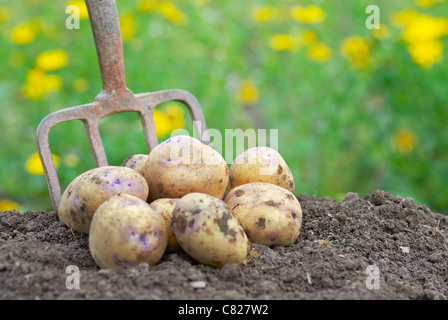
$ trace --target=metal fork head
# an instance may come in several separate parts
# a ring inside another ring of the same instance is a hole
[[[202,110],[196,98],[187,91],[174,89],[140,94],[135,95],[128,90],[119,91],[112,94],[104,94],[98,99],[91,103],[57,111],[45,117],[38,126],[36,134],[37,147],[45,175],[54,211],[57,212],[61,196],[61,188],[49,143],[49,134],[52,127],[60,123],[73,120],[81,120],[84,124],[90,146],[96,166],[107,166],[108,162],[99,131],[99,123],[100,119],[112,114],[126,112],[137,112],[141,121],[147,149],[149,153],[158,143],[153,117],[153,111],[159,104],[170,101],[180,102],[186,106],[190,113],[194,126],[194,131],[203,143],[209,144],[209,138],[205,121]]]
[[[103,88],[92,103],[64,109],[52,113],[44,118],[39,125],[36,133],[37,147],[47,183],[54,211],[57,213],[61,196],[61,188],[49,143],[49,133],[52,127],[60,123],[73,120],[81,120],[84,124],[89,142],[96,166],[106,166],[108,163],[99,130],[99,120],[111,114],[126,112],[137,112],[141,121],[147,148],[149,153],[158,143],[153,118],[153,111],[159,104],[170,101],[178,101],[185,105],[189,111],[193,122],[195,133],[203,143],[209,144],[206,125],[202,110],[199,103],[193,95],[186,91],[177,89],[137,94],[133,94],[125,85],[123,50],[117,8],[114,0],[85,0],[88,10],[98,56]]]

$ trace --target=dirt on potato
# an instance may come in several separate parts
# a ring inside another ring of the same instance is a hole
[[[76,233],[64,226],[53,212],[23,212],[9,211],[0,213],[0,299],[127,299],[179,299],[186,300],[209,299],[217,300],[226,299],[286,300],[301,299],[348,299],[352,300],[363,299],[448,299],[448,217],[431,211],[424,205],[418,205],[410,198],[404,199],[383,191],[376,191],[361,198],[356,194],[349,192],[341,202],[328,198],[319,198],[302,195],[297,196],[303,210],[303,221],[301,233],[293,245],[286,247],[269,247],[253,244],[248,261],[244,266],[232,264],[219,268],[199,264],[184,253],[166,253],[156,266],[145,264],[122,266],[114,270],[100,270],[92,259],[88,245],[88,235]],[[66,282],[71,273],[66,273],[68,265],[79,267],[79,289],[68,289]]]

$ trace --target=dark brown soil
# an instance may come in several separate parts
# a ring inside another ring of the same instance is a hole
[[[74,232],[63,225],[54,213],[40,212],[19,212],[13,211],[0,213],[0,299],[7,299],[165,299],[211,299],[215,300],[230,299],[282,300],[303,299],[379,299],[383,300],[412,299],[448,299],[448,217],[430,211],[426,206],[414,204],[412,199],[406,199],[381,191],[375,191],[361,199],[357,194],[349,193],[341,203],[329,198],[318,198],[301,195],[297,196],[303,208],[303,224],[301,234],[295,243],[288,247],[267,247],[255,244],[246,266],[228,265],[222,268],[200,265],[184,253],[167,253],[155,267],[144,264],[123,266],[113,270],[99,270],[89,252],[88,237]],[[80,269],[80,289],[70,289],[66,288],[66,280],[70,275],[65,268],[74,264]],[[377,267],[379,272],[379,289],[372,288],[374,274],[365,272],[372,265]]]

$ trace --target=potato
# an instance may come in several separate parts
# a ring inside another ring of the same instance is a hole
[[[221,267],[226,264],[236,263],[241,264],[245,260],[250,248],[250,242],[238,221],[227,206],[222,200],[203,193],[190,193],[181,198],[178,202],[173,212],[173,228],[177,241],[187,254],[200,263],[217,267]]]
[[[147,181],[149,188],[148,203],[160,198],[180,198],[186,194],[196,192],[205,193],[220,199],[223,199],[227,188],[229,176],[229,169],[223,157],[213,148],[190,136],[181,135],[169,138],[154,148],[149,154],[146,164],[146,170],[144,175]]]
[[[292,244],[298,237],[301,229],[302,219],[302,211],[300,203],[292,193],[281,187],[268,183],[256,182],[239,186],[230,190],[224,200],[242,226],[250,241],[269,246],[277,245],[284,246]]]
[[[171,198],[160,198],[150,203],[150,207],[160,213],[165,220],[167,228],[168,238],[168,242],[166,252],[175,252],[181,250],[181,248],[176,239],[173,228],[172,224],[173,216],[173,211],[179,199]]]
[[[134,154],[136,155],[132,155],[125,159],[121,165],[121,166],[130,168],[135,170],[141,174],[144,175],[146,164],[146,163],[148,156],[147,154]]]
[[[91,222],[91,226],[89,236],[89,248],[92,256],[96,263],[102,268],[114,268],[124,263],[136,263],[145,262],[151,265],[155,265],[160,260],[164,253],[167,245],[168,236],[165,221],[161,215],[149,206],[146,201],[132,195],[121,193],[113,196],[100,205]]]
[[[259,182],[263,182],[275,184],[288,190],[294,194],[295,188],[295,183],[294,178],[290,169],[281,155],[274,149],[267,147],[255,147],[247,150],[236,157],[230,166],[229,189],[248,183]]]
[[[70,228],[78,232],[88,234],[91,220],[95,212],[102,203],[114,195],[120,193],[127,193],[146,200],[148,193],[148,186],[146,181],[143,176],[134,170],[126,167],[116,166],[104,166],[89,170],[76,177],[67,187],[61,197],[58,210],[58,215],[61,221]]]

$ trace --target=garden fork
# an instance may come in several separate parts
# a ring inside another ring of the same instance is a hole
[[[85,0],[88,11],[98,57],[102,81],[102,90],[91,103],[59,110],[46,116],[39,125],[36,133],[37,147],[45,175],[54,211],[57,213],[61,195],[61,188],[49,144],[49,131],[54,125],[71,120],[81,120],[84,124],[92,153],[97,167],[109,165],[107,159],[100,135],[99,128],[99,120],[104,117],[115,113],[128,112],[137,112],[141,121],[145,138],[146,146],[149,153],[158,143],[153,117],[153,109],[160,104],[169,101],[176,101],[185,105],[189,111],[193,122],[193,130],[203,143],[209,144],[205,121],[201,107],[197,100],[191,93],[176,89],[153,92],[134,94],[127,88],[125,82],[123,48],[117,8],[114,0]]]

